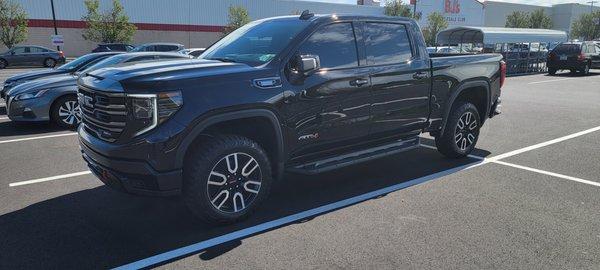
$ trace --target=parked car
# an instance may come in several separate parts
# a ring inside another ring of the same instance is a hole
[[[109,57],[75,73],[41,79],[21,84],[7,92],[7,115],[12,121],[24,122],[51,121],[64,128],[75,128],[81,122],[81,110],[77,98],[77,80],[78,76],[96,70],[121,64],[139,63],[146,61],[154,61],[180,59],[189,59],[189,56],[175,53],[151,52],[134,53],[120,54]],[[103,110],[99,108],[94,112],[102,114]]]
[[[179,44],[175,43],[149,43],[147,44],[143,44],[136,47],[131,51],[134,52],[153,51],[166,52],[177,52],[182,50],[185,49],[184,45]]]
[[[284,171],[305,174],[321,173],[419,147],[419,133],[427,132],[434,136],[439,152],[451,158],[465,157],[475,149],[480,129],[487,119],[496,115],[506,71],[501,54],[488,54],[430,57],[416,20],[388,17],[340,15],[315,15],[305,11],[302,15],[271,18],[248,23],[209,48],[195,64],[175,65],[171,62],[97,70],[79,78],[81,98],[95,100],[83,113],[83,122],[78,131],[83,157],[94,174],[107,185],[129,193],[162,196],[179,195],[194,215],[209,223],[231,223],[247,217],[265,200],[274,181],[280,181]],[[103,115],[91,113],[95,109],[105,110]]]
[[[600,45],[594,42],[569,42],[560,44],[549,53],[547,61],[548,73],[551,75],[555,75],[558,70],[570,70],[571,73],[579,72],[584,75],[589,75],[591,69],[600,68]]]
[[[96,48],[92,50],[92,53],[105,52],[118,51],[123,52],[127,52],[133,50],[135,47],[131,45],[122,43],[107,43],[105,44],[99,44]]]
[[[201,55],[206,49],[207,48],[190,48],[188,49],[184,49],[179,51],[179,53],[184,54],[190,55],[194,57],[197,57]]]
[[[16,46],[1,54],[0,55],[0,69],[3,69],[9,66],[36,66],[53,67],[66,61],[62,51],[56,51],[45,47],[28,45],[24,45],[22,46]]]
[[[105,53],[92,53],[77,58],[57,68],[31,71],[15,75],[6,79],[2,89],[0,92],[0,97],[5,98],[6,92],[18,85],[30,81],[46,77],[72,73],[85,68],[107,57],[120,53],[121,52],[109,52]]]

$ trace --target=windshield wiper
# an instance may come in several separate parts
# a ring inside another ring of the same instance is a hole
[[[237,61],[233,59],[224,57],[216,57],[212,58],[207,58],[207,60],[215,60],[223,62],[228,62],[237,63]]]

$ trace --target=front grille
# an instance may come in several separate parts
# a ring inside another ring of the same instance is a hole
[[[79,86],[79,101],[82,114],[82,119],[85,130],[100,139],[110,142],[116,141],[123,132],[125,128],[127,119],[126,99],[124,93],[109,93],[94,90]]]

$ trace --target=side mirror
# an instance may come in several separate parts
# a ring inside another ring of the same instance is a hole
[[[317,71],[320,67],[320,61],[319,56],[313,55],[301,55],[299,56],[298,57],[298,71],[305,76],[308,76],[312,74]]]

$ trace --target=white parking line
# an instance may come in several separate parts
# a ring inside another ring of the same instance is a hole
[[[70,132],[72,133],[67,133],[51,135],[41,136],[34,137],[30,137],[15,139],[0,141],[0,144],[18,142],[33,140],[36,140],[50,138],[62,137],[69,136],[77,135],[77,133],[75,132]]]
[[[61,180],[66,178],[70,178],[83,175],[91,174],[91,172],[89,171],[82,171],[82,172],[60,175],[49,177],[30,180],[12,183],[9,184],[9,187],[13,187],[26,185],[44,182],[52,181],[57,180]]]
[[[572,134],[555,139],[519,149],[489,158],[485,160],[496,161],[509,157],[533,150],[561,142],[581,136],[600,130],[600,126]]]
[[[581,183],[595,186],[600,187],[600,183],[579,178],[569,176],[561,174],[551,172],[537,169],[525,166],[515,164],[501,161],[493,161],[493,163],[508,166],[525,170],[538,173],[555,177],[564,179]]]
[[[221,244],[237,239],[247,237],[251,235],[263,232],[294,222],[342,208],[371,199],[396,191],[462,171],[476,167],[482,164],[480,160],[475,162],[422,177],[381,189],[336,202],[295,214],[247,228],[233,232],[197,243],[160,254],[115,268],[116,269],[139,269],[148,267],[194,253]]]
[[[526,84],[537,84],[546,83],[562,81],[571,80],[575,78],[564,78],[562,79],[546,80],[542,81],[530,82]]]

